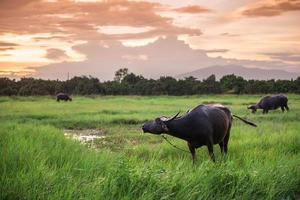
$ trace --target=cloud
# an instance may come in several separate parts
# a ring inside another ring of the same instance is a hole
[[[4,62],[0,62],[0,77],[18,78],[26,76],[31,76],[34,72],[34,70],[25,67],[27,66],[23,64],[24,63],[16,63]],[[35,66],[30,64],[30,63],[26,65],[29,66]]]
[[[241,35],[237,34],[234,34],[226,32],[220,34],[221,36],[232,37],[236,37]]]
[[[20,77],[24,77],[29,76],[33,73],[29,71],[1,71],[0,69],[0,77],[8,77],[14,79],[19,79]]]
[[[0,1],[0,20],[0,39],[6,42],[11,42],[18,41],[19,47],[0,47],[0,51],[15,50],[6,55],[0,54],[0,61],[5,62],[24,61],[24,52],[26,55],[26,62],[32,62],[36,61],[37,64],[45,63],[60,62],[81,61],[86,58],[82,54],[78,54],[72,50],[73,46],[79,43],[93,43],[119,41],[124,43],[129,42],[133,46],[141,43],[138,41],[145,41],[144,46],[160,37],[165,37],[183,35],[198,36],[203,33],[197,28],[183,27],[175,25],[174,18],[160,15],[160,12],[163,6],[159,3],[155,3],[143,1],[117,0],[109,0],[94,2],[67,0],[48,1],[46,0],[22,0]],[[115,27],[132,30],[128,32],[124,31],[113,34],[99,31],[99,27]],[[59,49],[66,51],[64,53],[54,49]],[[40,53],[33,54],[32,51]],[[8,9],[8,7],[13,7],[13,9]],[[140,29],[144,31],[135,31]]]
[[[0,41],[0,51],[14,50],[16,46],[20,46],[19,45],[15,43],[7,42]],[[1,54],[2,56],[5,54]]]
[[[6,46],[4,47],[11,46],[18,46],[18,44],[14,43],[6,42],[0,41],[0,47]]]
[[[14,50],[16,48],[10,47],[0,47],[0,51]],[[9,54],[4,54],[4,55],[8,55]],[[3,54],[1,54],[2,55],[3,57]]]
[[[0,3],[0,8],[5,9],[14,9],[26,6],[26,5],[34,2],[38,2],[41,0],[1,0]]]
[[[5,7],[14,7],[14,9],[6,9],[0,6],[0,22],[1,26],[0,33],[28,34],[47,33],[65,35],[66,38],[76,40],[96,40],[111,39],[109,34],[104,34],[99,32],[99,27],[104,26],[124,26],[136,28],[145,27],[150,27],[151,31],[146,31],[142,33],[128,34],[131,40],[136,35],[138,38],[149,35],[155,34],[156,36],[186,34],[190,35],[201,34],[200,29],[182,28],[173,24],[173,18],[162,16],[158,14],[162,6],[161,4],[142,1],[112,0],[93,2],[81,2],[60,0],[55,2],[28,0],[19,1],[15,0],[11,1],[5,0]],[[127,35],[124,33],[123,39]]]
[[[208,50],[205,50],[206,53],[225,53],[229,51],[229,49],[212,49]]]
[[[148,60],[148,56],[144,54],[136,55],[131,55],[125,54],[127,55],[123,55],[122,58],[125,59],[129,60],[129,61],[144,60],[144,61]]]
[[[272,67],[269,62],[260,62],[234,59],[212,58],[206,55],[215,56],[222,55],[230,57],[266,59],[265,55],[258,55],[256,51],[272,52],[276,48],[284,52],[290,48],[297,50],[298,38],[292,39],[277,39],[281,37],[287,37],[291,35],[298,35],[297,23],[295,13],[275,18],[255,19],[248,20],[245,16],[251,17],[251,10],[269,7],[282,13],[297,9],[298,1],[263,1],[241,8],[247,1],[236,1],[224,2],[217,5],[210,1],[206,1],[205,7],[194,5],[189,5],[184,1],[158,0],[101,0],[97,1],[69,0],[0,0],[0,41],[8,43],[16,43],[20,46],[0,46],[1,62],[22,62],[21,70],[30,64],[32,70],[37,70],[36,76],[51,77],[64,77],[63,73],[68,72],[78,75],[85,74],[95,75],[104,79],[111,79],[115,70],[124,66],[150,77],[157,77],[161,74],[176,74],[212,64],[236,63],[241,62],[251,66]],[[281,63],[286,61],[274,56],[272,64],[275,68],[286,67]],[[232,13],[228,18],[231,24],[217,22],[218,17]],[[199,49],[197,50],[192,49],[186,44],[176,39],[183,38],[191,47]],[[288,69],[294,69],[299,66],[287,64]],[[197,13],[211,12],[201,18]],[[99,31],[100,27],[106,27],[106,31]],[[205,29],[205,34],[201,33],[202,25]],[[9,70],[11,66],[2,68]],[[207,8],[214,8],[212,12]],[[202,48],[209,50],[198,50]],[[295,57],[284,59],[295,59]],[[40,69],[36,67],[43,65]]]
[[[264,54],[270,56],[271,59],[279,60],[283,61],[292,62],[300,62],[300,54],[296,53],[286,53],[283,52],[279,53],[266,53]]]
[[[180,13],[194,14],[197,14],[202,13],[209,12],[212,10],[196,5],[193,5],[189,6],[181,7],[174,9],[173,10]]]
[[[283,0],[279,1],[273,1],[269,2],[265,1],[264,3],[259,2],[259,3],[244,9],[242,12],[242,15],[249,17],[262,17],[260,16],[268,17],[281,15],[282,13],[290,11],[299,11],[300,9],[300,1],[298,0],[287,0],[281,1]]]
[[[68,57],[65,51],[60,49],[50,48],[52,49],[47,49],[47,52],[45,57],[49,59],[56,60],[62,60],[68,58]]]
[[[141,74],[148,78],[157,78],[161,76],[173,76],[206,67],[216,65],[241,65],[247,67],[252,67],[270,69],[277,68],[282,70],[283,66],[286,70],[299,68],[299,65],[286,64],[279,61],[263,61],[249,60],[227,59],[220,57],[213,58],[207,55],[207,50],[199,50],[192,49],[182,41],[177,40],[175,37],[168,37],[166,38],[160,38],[154,42],[146,46],[136,47],[126,47],[115,41],[104,44],[100,44],[91,42],[74,47],[74,50],[86,55],[87,59],[82,62],[72,62],[56,63],[34,68],[30,68],[36,71],[34,75],[36,77],[56,79],[66,79],[69,72],[71,76],[91,75],[99,78],[102,80],[109,80],[113,79],[114,72],[120,68],[127,67],[131,71],[137,74]]]

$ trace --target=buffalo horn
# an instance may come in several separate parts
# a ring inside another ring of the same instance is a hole
[[[173,119],[177,119],[175,118],[180,114],[180,110],[176,115],[169,120],[170,121],[175,120]]]

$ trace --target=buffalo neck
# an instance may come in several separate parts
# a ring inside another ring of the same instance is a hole
[[[186,140],[188,140],[189,136],[188,134],[188,130],[186,130],[187,125],[187,121],[183,118],[184,119],[177,119],[166,122],[166,124],[169,130],[166,134],[171,135],[178,138]]]

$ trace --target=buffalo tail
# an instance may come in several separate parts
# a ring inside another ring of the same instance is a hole
[[[252,126],[257,127],[257,125],[242,118],[238,116],[234,115],[231,115],[236,118],[237,118],[247,124]]]

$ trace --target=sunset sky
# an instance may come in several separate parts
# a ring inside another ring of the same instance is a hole
[[[147,77],[156,78],[162,75],[177,75],[213,65],[239,65],[247,67],[270,69],[280,69],[293,72],[300,72],[300,0],[169,0],[138,0],[134,1],[124,0],[0,0],[0,76],[15,78],[25,76],[55,79],[66,79],[69,72],[70,76],[89,75],[105,80],[112,79],[116,70],[122,67],[128,67],[130,71]]]

